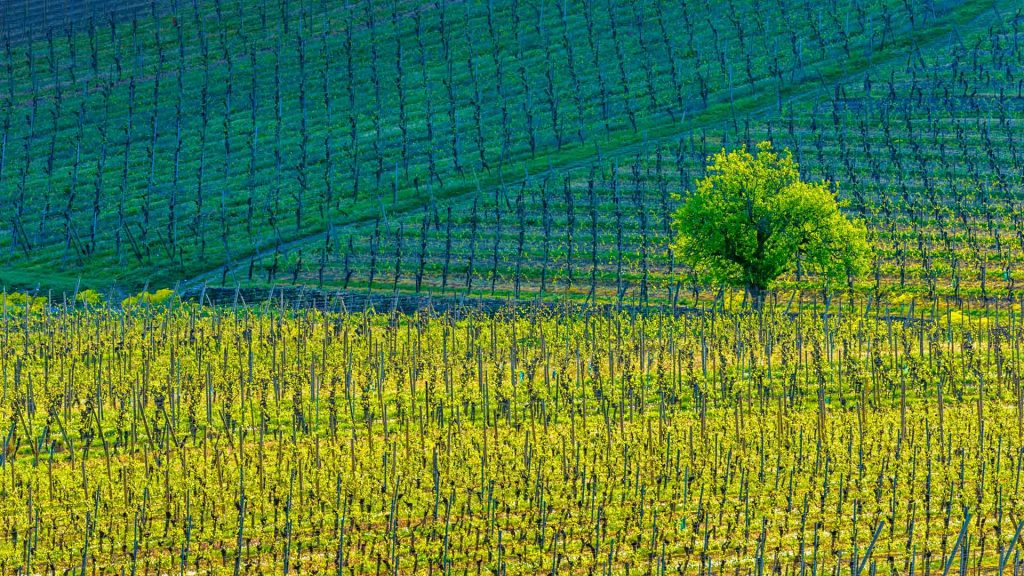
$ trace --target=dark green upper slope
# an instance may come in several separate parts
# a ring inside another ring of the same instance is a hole
[[[689,157],[675,165],[698,167],[709,146],[766,133],[767,120],[793,117],[802,130],[836,88],[862,84],[869,74],[904,78],[923,59],[946,53],[957,34],[969,42],[996,21],[1011,20],[1010,3],[964,2],[845,1],[523,2],[357,3],[234,0],[181,4],[134,21],[101,22],[33,43],[8,42],[2,55],[2,121],[0,281],[21,284],[109,286],[172,285],[179,281],[320,282],[369,286],[384,276],[415,284],[442,285],[458,270],[470,290],[489,234],[487,257],[507,277],[546,274],[548,261],[598,257],[566,248],[583,237],[555,242],[551,233],[569,203],[619,239],[602,237],[602,265],[645,251],[665,230],[659,217],[695,173],[677,174],[681,186],[642,186],[642,197],[656,199],[624,216],[620,190],[638,157],[653,168],[658,148],[666,155],[689,137]],[[507,211],[504,227],[481,217],[488,200]],[[598,171],[596,199],[588,204],[587,173]],[[610,178],[612,163],[624,171],[623,178]]]

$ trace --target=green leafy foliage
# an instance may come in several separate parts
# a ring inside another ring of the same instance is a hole
[[[121,302],[122,307],[127,309],[142,306],[166,306],[173,302],[177,295],[170,289],[165,288],[150,292],[143,291],[136,295],[127,297]]]
[[[766,140],[758,145],[756,155],[744,149],[728,152],[723,150],[712,157],[707,176],[697,182],[696,190],[675,213],[676,247],[685,261],[700,273],[722,284],[745,288],[759,306],[764,293],[779,276],[796,268],[797,263],[816,274],[826,286],[866,270],[870,250],[865,226],[844,216],[828,181],[806,182],[801,180],[797,165],[788,149],[780,156]]]

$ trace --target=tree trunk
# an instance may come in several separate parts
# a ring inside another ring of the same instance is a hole
[[[759,313],[763,310],[764,300],[765,300],[766,288],[756,284],[748,284],[746,288],[752,310]]]

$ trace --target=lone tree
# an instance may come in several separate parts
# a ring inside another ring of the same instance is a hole
[[[765,294],[779,276],[792,270],[799,259],[802,269],[817,275],[827,289],[836,280],[844,280],[862,272],[867,266],[868,246],[865,227],[860,221],[851,221],[842,214],[829,182],[805,182],[800,180],[797,165],[788,149],[780,156],[774,152],[770,142],[760,142],[754,156],[744,148],[729,153],[724,150],[713,156],[705,177],[696,183],[696,190],[674,214],[675,247],[680,257],[699,274],[721,284],[745,289],[755,311],[762,308]]]

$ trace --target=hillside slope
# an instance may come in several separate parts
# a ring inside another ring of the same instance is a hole
[[[874,212],[900,183],[902,158],[943,156],[958,142],[975,170],[964,174],[984,183],[996,173],[982,136],[959,137],[954,118],[979,118],[1001,105],[1008,126],[1016,114],[1013,58],[1019,57],[1017,23],[1012,2],[751,2],[557,2],[334,4],[235,0],[178,5],[129,22],[98,23],[41,41],[4,44],[0,199],[7,208],[0,243],[0,281],[13,284],[111,286],[296,283],[348,289],[435,290],[498,294],[560,293],[584,297],[669,297],[681,277],[666,249],[667,213],[700,171],[708,151],[768,136],[796,149],[807,173],[840,179],[862,213]],[[917,139],[916,121],[942,124],[948,144]],[[907,111],[908,138],[892,134],[893,109]],[[934,183],[904,178],[902,188],[936,196]],[[855,90],[876,94],[881,105],[859,110]],[[965,63],[953,71],[939,66],[953,55]],[[1003,198],[1016,195],[1017,183],[1005,178]],[[955,103],[941,94],[965,92]]]

